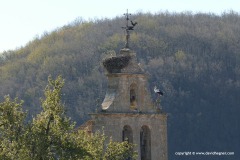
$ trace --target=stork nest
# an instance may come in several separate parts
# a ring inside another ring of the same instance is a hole
[[[131,58],[131,56],[127,56],[126,55],[122,56],[112,57],[104,60],[103,63],[104,67],[106,68],[109,73],[118,73],[122,71],[120,70],[124,68],[128,65]]]

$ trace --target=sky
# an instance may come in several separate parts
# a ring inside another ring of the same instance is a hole
[[[16,48],[24,47],[27,43],[35,38],[35,37],[40,36],[45,32],[49,32],[68,24],[76,19],[80,17],[85,20],[90,20],[106,18],[113,18],[117,16],[121,16],[128,9],[130,13],[135,13],[140,12],[147,13],[145,12],[157,13],[166,11],[173,12],[181,12],[190,11],[195,14],[199,12],[220,14],[232,10],[240,13],[240,0],[114,0],[49,0],[0,0],[0,53],[4,51],[18,49]]]

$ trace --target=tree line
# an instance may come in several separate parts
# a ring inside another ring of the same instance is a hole
[[[164,111],[168,113],[169,158],[180,159],[174,155],[175,151],[186,150],[208,151],[213,150],[228,150],[237,152],[236,149],[240,147],[238,142],[240,138],[238,134],[240,129],[238,112],[240,114],[240,45],[240,17],[237,12],[229,11],[220,15],[201,13],[192,14],[191,12],[177,13],[161,12],[156,14],[146,13],[135,13],[130,18],[138,22],[130,38],[130,48],[136,52],[138,60],[149,75],[149,85],[151,90],[157,84],[165,93],[161,101]],[[66,79],[62,98],[67,110],[67,115],[80,124],[89,118],[88,113],[94,112],[100,105],[105,95],[107,83],[101,60],[113,54],[118,54],[120,49],[124,47],[125,39],[125,33],[121,28],[125,23],[123,17],[116,17],[112,19],[100,19],[92,21],[86,21],[79,19],[61,28],[30,41],[27,45],[19,49],[2,53],[0,60],[0,93],[2,100],[7,93],[11,97],[18,97],[24,100],[24,110],[29,110],[28,119],[33,115],[40,113],[42,109],[29,106],[38,106],[42,103],[38,99],[44,95],[43,89],[46,84],[48,75],[55,77],[60,74]],[[235,157],[223,157],[237,159],[236,154]]]

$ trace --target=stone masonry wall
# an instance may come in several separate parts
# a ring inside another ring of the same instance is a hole
[[[94,133],[95,131],[104,129],[104,133],[109,137],[112,137],[113,140],[118,141],[122,141],[122,133],[124,126],[128,125],[132,128],[133,134],[133,143],[137,145],[135,149],[138,153],[139,155],[138,160],[141,160],[140,153],[141,152],[140,147],[140,131],[142,126],[148,126],[150,130],[151,136],[151,159],[154,160],[166,160],[168,159],[167,154],[167,116],[164,114],[112,114],[114,113],[108,114],[102,114],[98,113],[100,114],[92,114],[93,119],[94,123],[93,128]]]

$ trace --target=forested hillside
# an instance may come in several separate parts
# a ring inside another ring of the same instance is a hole
[[[132,19],[138,23],[131,35],[130,48],[137,52],[137,57],[142,66],[149,75],[149,85],[152,89],[154,85],[158,86],[166,93],[161,101],[164,111],[169,113],[168,125],[169,159],[179,160],[184,159],[216,159],[233,160],[240,159],[239,149],[240,145],[240,30],[240,14],[233,12],[223,13],[223,15],[182,13],[177,14],[165,12],[157,14],[145,14],[139,13],[132,15]],[[124,47],[125,34],[121,27],[125,24],[123,16],[112,19],[103,19],[91,21],[86,21],[79,19],[67,25],[52,32],[36,38],[20,49],[5,52],[1,54],[0,65],[0,96],[2,101],[4,95],[8,94],[12,97],[18,97],[24,100],[24,105],[30,116],[40,112],[40,104],[39,97],[43,96],[44,88],[47,83],[47,77],[61,75],[65,80],[63,100],[68,109],[68,114],[80,124],[89,118],[88,113],[93,112],[99,107],[105,95],[107,83],[102,65],[102,59],[114,53],[118,54],[119,50]],[[197,152],[202,151],[235,152],[235,156],[176,156],[175,152],[183,151]]]

